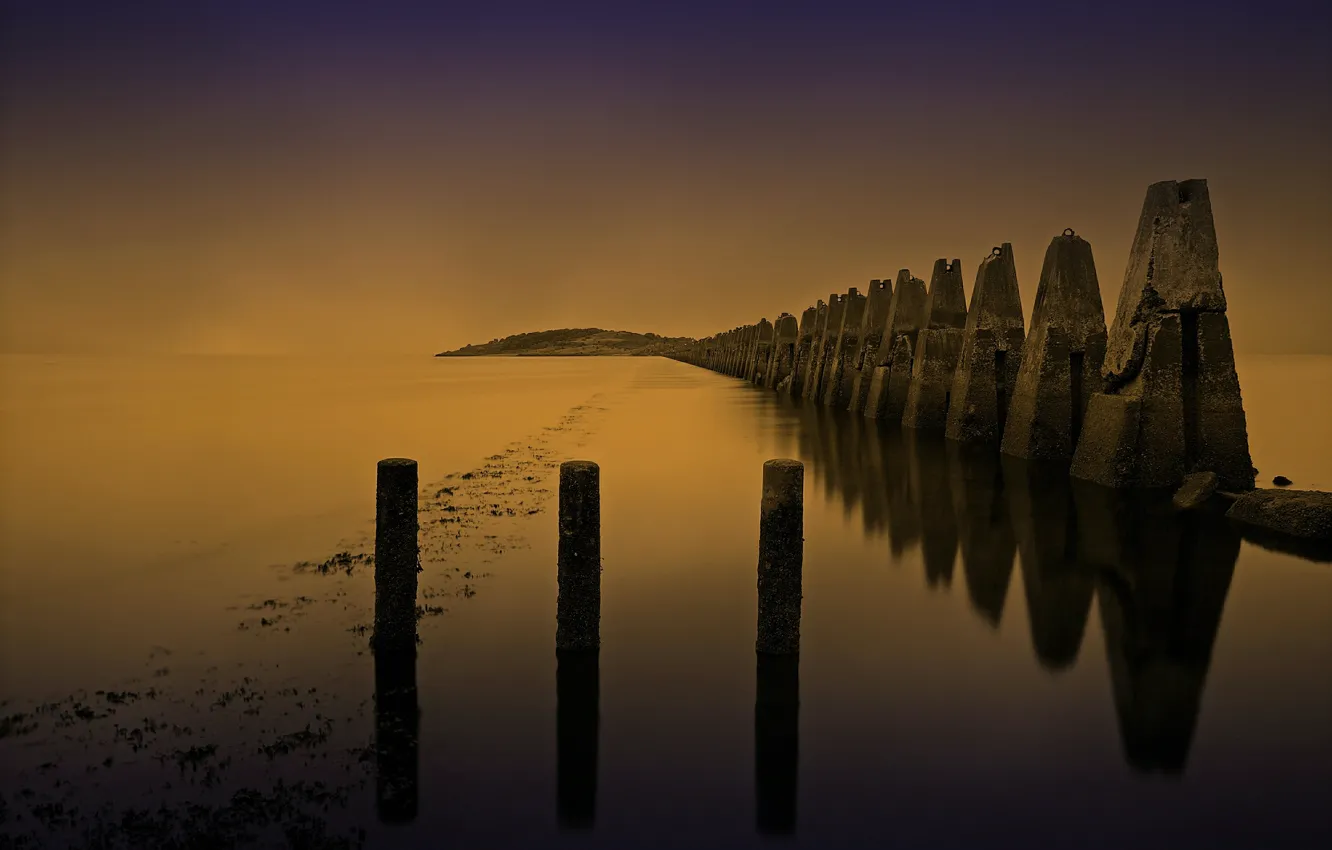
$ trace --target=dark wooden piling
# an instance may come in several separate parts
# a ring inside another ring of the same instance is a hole
[[[375,626],[373,640],[375,683],[376,806],[379,819],[385,823],[407,823],[416,819],[418,803],[418,738],[419,718],[416,677],[416,603],[419,554],[417,506],[418,468],[415,459],[391,458],[379,461],[377,471],[375,563]]]
[[[795,832],[798,775],[799,679],[798,673],[799,659],[795,654],[776,655],[756,652],[755,749],[756,829],[760,834],[790,834]]]
[[[599,652],[595,650],[557,650],[557,809],[560,828],[570,830],[590,829],[594,825],[597,779],[599,708]]]
[[[560,468],[559,511],[558,586],[556,650],[591,650],[599,648],[600,576],[600,520],[599,467],[595,462],[576,460],[562,463]]]
[[[777,459],[764,463],[758,566],[758,622],[756,648],[759,653],[794,654],[799,652],[802,587],[803,537],[803,464],[795,460]]]
[[[401,458],[379,460],[377,473],[375,567],[375,628],[373,642],[375,652],[403,652],[415,656],[417,576],[419,559],[417,501],[418,472],[416,460]]]

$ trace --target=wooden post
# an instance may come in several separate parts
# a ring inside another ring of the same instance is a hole
[[[599,467],[594,462],[575,460],[562,463],[560,469],[559,512],[558,585],[556,650],[591,650],[599,648],[600,578],[600,522]]]
[[[795,460],[777,459],[764,463],[758,569],[758,622],[756,648],[759,653],[780,654],[795,654],[799,653],[802,588],[803,536],[803,464]]]

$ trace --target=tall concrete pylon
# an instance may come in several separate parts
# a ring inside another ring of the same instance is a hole
[[[1096,386],[1108,338],[1091,245],[1068,229],[1052,240],[1046,252],[1032,316],[1002,438],[1003,453],[1032,460],[1070,461],[1080,433],[1086,404]]]
[[[824,389],[821,400],[824,405],[844,410],[848,405],[853,377],[849,365],[859,347],[860,333],[868,299],[853,286],[844,297],[845,301],[841,325],[824,377]]]
[[[825,379],[825,373],[833,354],[845,306],[845,294],[831,293],[829,299],[827,311],[816,339],[815,354],[811,362],[811,369],[806,378],[804,397],[817,403],[821,400]]]
[[[763,375],[770,356],[774,331],[774,324],[765,317],[755,326],[754,336],[743,377],[751,383],[762,383]]]
[[[967,317],[967,308],[960,261],[954,258],[951,263],[942,258],[935,261],[928,294],[926,327],[922,328],[918,336],[907,399],[902,421],[903,426],[913,429],[943,431],[946,425],[955,370],[961,353]]]
[[[1002,243],[979,266],[967,317],[962,350],[954,378],[945,434],[954,441],[1000,444],[1012,390],[1015,385],[1025,333],[1020,294],[1011,244]]]
[[[818,306],[823,304],[820,300],[816,305],[806,308],[801,314],[789,372],[774,385],[777,391],[792,397],[798,398],[803,387],[802,375],[807,366],[813,340],[814,331],[817,325]]]
[[[774,329],[774,340],[769,360],[762,377],[762,385],[769,389],[774,389],[790,374],[794,363],[796,346],[799,334],[798,320],[791,314],[783,312],[779,316]]]
[[[848,409],[852,412],[863,412],[886,328],[893,293],[891,280],[885,279],[870,280],[865,311],[863,316],[858,345],[850,367],[854,372],[851,379]]]
[[[1158,182],[1148,188],[1131,252],[1102,371],[1103,388],[1090,399],[1070,472],[1075,477],[1111,487],[1173,487],[1193,471],[1213,471],[1228,489],[1249,489],[1254,482],[1246,424],[1230,336],[1213,217],[1205,179]]]
[[[913,276],[907,268],[898,272],[891,299],[884,337],[882,341],[865,403],[864,413],[866,417],[900,422],[905,406],[914,347],[919,331],[925,323],[928,296],[924,282]]]
[[[817,346],[820,326],[826,321],[827,305],[823,300],[819,299],[814,307],[812,317],[808,308],[802,316],[800,338],[797,345],[796,360],[787,394],[794,398],[802,398],[811,367],[817,353]],[[807,328],[805,319],[810,319]]]

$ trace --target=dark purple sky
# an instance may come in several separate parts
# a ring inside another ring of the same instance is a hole
[[[1028,312],[1047,241],[1069,225],[1093,243],[1108,313],[1112,312],[1145,186],[1161,179],[1209,178],[1237,346],[1244,351],[1332,351],[1321,320],[1332,315],[1332,288],[1317,254],[1332,223],[1332,15],[1326,2],[1208,3],[917,3],[904,12],[887,3],[366,2],[81,2],[5,0],[3,83],[3,348],[7,350],[322,350],[331,326],[356,329],[339,345],[421,353],[544,326],[594,325],[699,335],[791,310],[906,266],[925,277],[935,256],[962,257],[967,283],[992,244],[1013,242]]]

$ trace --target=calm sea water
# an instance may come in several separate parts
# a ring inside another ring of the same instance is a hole
[[[737,381],[664,359],[9,358],[0,359],[0,846],[195,846],[208,834],[221,846],[436,847],[813,846],[1317,847],[1332,843],[1332,567],[1246,543],[1218,516],[1173,517],[1017,463],[780,399]],[[376,670],[368,649],[375,460],[398,454],[420,461],[422,488],[421,648],[414,669]],[[1300,487],[1332,490],[1332,358],[1246,358],[1239,368],[1259,480],[1284,473]],[[799,670],[755,670],[755,570],[762,461],[785,455],[806,462],[804,604]],[[598,666],[556,670],[554,469],[573,456],[602,464],[603,645]]]

